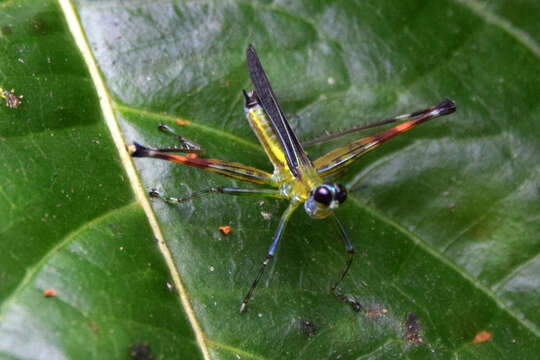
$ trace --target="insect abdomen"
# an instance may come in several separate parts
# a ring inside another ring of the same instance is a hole
[[[286,166],[286,161],[284,152],[274,131],[264,111],[260,105],[255,105],[248,110],[247,116],[248,120],[258,139],[275,168],[282,168]]]

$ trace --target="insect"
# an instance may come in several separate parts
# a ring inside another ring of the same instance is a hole
[[[248,188],[214,187],[197,192],[182,198],[167,197],[151,190],[150,195],[161,199],[169,203],[177,204],[205,194],[216,193],[231,195],[250,195],[270,197],[287,200],[290,204],[281,216],[265,258],[249,290],[241,302],[240,312],[244,312],[249,301],[268,264],[274,256],[287,224],[294,211],[301,205],[310,217],[317,219],[332,217],[344,242],[347,256],[344,267],[331,287],[331,291],[339,298],[351,304],[354,310],[358,311],[363,307],[352,296],[343,294],[338,286],[346,275],[353,260],[354,248],[343,226],[334,213],[347,198],[347,191],[344,185],[328,181],[329,178],[384,142],[428,120],[455,112],[456,106],[454,102],[447,99],[435,106],[419,111],[391,118],[385,122],[404,121],[394,127],[371,136],[364,137],[336,149],[313,161],[309,158],[285,117],[254,48],[251,44],[247,49],[246,56],[248,70],[255,89],[248,92],[244,90],[244,111],[248,121],[274,168],[272,173],[238,163],[208,158],[189,157],[171,152],[189,152],[189,147],[184,151],[174,148],[170,151],[163,149],[152,149],[136,143],[127,147],[132,157],[145,157],[161,159],[199,168],[238,180],[250,183],[267,185],[271,188]],[[337,134],[323,139],[341,136]]]

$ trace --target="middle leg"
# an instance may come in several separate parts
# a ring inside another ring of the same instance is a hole
[[[252,296],[255,289],[263,274],[266,267],[270,261],[274,256],[278,245],[283,233],[283,231],[289,219],[300,203],[291,201],[288,207],[282,215],[277,229],[274,235],[272,243],[267,253],[267,255],[260,268],[258,273],[249,290],[242,301],[240,308],[240,313],[243,313],[245,310],[248,302]]]

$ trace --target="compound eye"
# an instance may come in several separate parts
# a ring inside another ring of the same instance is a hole
[[[324,186],[320,186],[315,189],[315,190],[313,195],[316,202],[329,206],[332,200],[332,194],[330,190],[326,187]]]
[[[337,184],[337,190],[336,199],[340,202],[338,203],[342,203],[346,200],[347,196],[347,192],[346,188],[342,185],[341,184]]]

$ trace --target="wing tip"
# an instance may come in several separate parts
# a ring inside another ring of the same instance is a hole
[[[256,56],[256,51],[254,45],[251,43],[250,42],[246,50],[246,55],[249,56],[251,54],[255,54]]]
[[[440,111],[440,115],[445,115],[450,114],[456,111],[457,107],[456,103],[452,100],[447,98],[437,105],[437,107]]]

